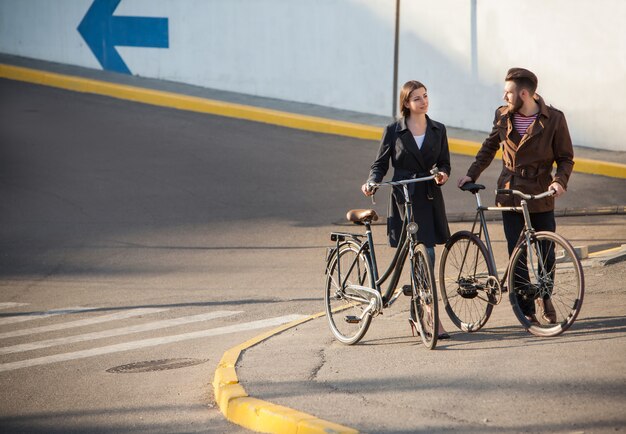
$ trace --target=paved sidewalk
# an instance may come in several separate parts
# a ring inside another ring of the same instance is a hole
[[[445,328],[453,337],[448,341],[440,341],[435,351],[427,351],[411,333],[408,324],[408,301],[401,299],[382,315],[375,318],[363,340],[355,346],[342,345],[333,338],[325,317],[318,318],[277,335],[245,351],[236,367],[239,381],[250,396],[302,412],[364,432],[386,433],[445,432],[491,433],[546,432],[605,432],[622,430],[626,423],[624,415],[626,374],[622,361],[626,354],[626,321],[624,317],[626,266],[623,253],[620,262],[605,263],[598,258],[583,261],[586,289],[582,311],[573,327],[558,338],[538,338],[524,331],[513,315],[506,294],[482,331],[470,334],[457,331],[440,303],[440,315]],[[574,243],[590,243],[595,250],[611,239],[623,244],[626,239],[626,225],[619,216],[559,217],[560,232]],[[494,224],[492,233],[496,259],[501,268],[506,255],[504,238],[499,224]],[[320,296],[320,310],[324,309],[321,283],[310,292]],[[451,224],[452,231],[468,228],[466,223]],[[389,248],[380,247],[379,254],[390,255]]]

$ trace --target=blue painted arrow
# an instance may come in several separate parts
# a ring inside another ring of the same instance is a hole
[[[169,48],[168,18],[157,18],[122,16],[113,16],[114,11],[122,0],[95,0],[92,4],[77,29],[103,68],[112,71],[131,74],[131,72],[115,48],[117,46]]]

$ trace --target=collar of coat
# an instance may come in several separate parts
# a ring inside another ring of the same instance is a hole
[[[499,109],[500,113],[500,117],[497,122],[497,125],[501,128],[506,129],[506,136],[510,139],[517,145],[518,149],[532,138],[542,134],[546,120],[550,118],[550,108],[545,103],[542,97],[537,94],[533,97],[540,107],[537,120],[530,126],[525,135],[516,139],[514,133],[513,120],[512,122],[513,115],[507,106],[503,106]]]
[[[399,133],[408,130],[405,117],[401,117],[397,123],[396,130]],[[426,115],[427,124],[427,128],[432,129],[439,129],[439,126],[436,124]]]

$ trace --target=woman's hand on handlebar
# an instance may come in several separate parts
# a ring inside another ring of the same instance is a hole
[[[445,184],[447,181],[449,177],[447,173],[443,172],[439,172],[435,175],[435,179],[436,184],[441,185]]]
[[[366,183],[362,185],[361,190],[365,196],[371,196],[375,194],[375,189],[369,187],[371,186],[367,183]]]

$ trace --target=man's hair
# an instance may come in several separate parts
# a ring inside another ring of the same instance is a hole
[[[399,104],[400,112],[404,118],[410,116],[410,111],[405,105],[408,101],[411,92],[417,89],[423,88],[427,90],[426,86],[420,82],[415,80],[410,80],[403,85],[400,92]]]
[[[529,70],[522,68],[513,68],[509,69],[505,78],[505,81],[510,81],[514,82],[518,90],[524,89],[528,90],[529,94],[532,96],[534,95],[537,88],[538,82],[537,76]]]

